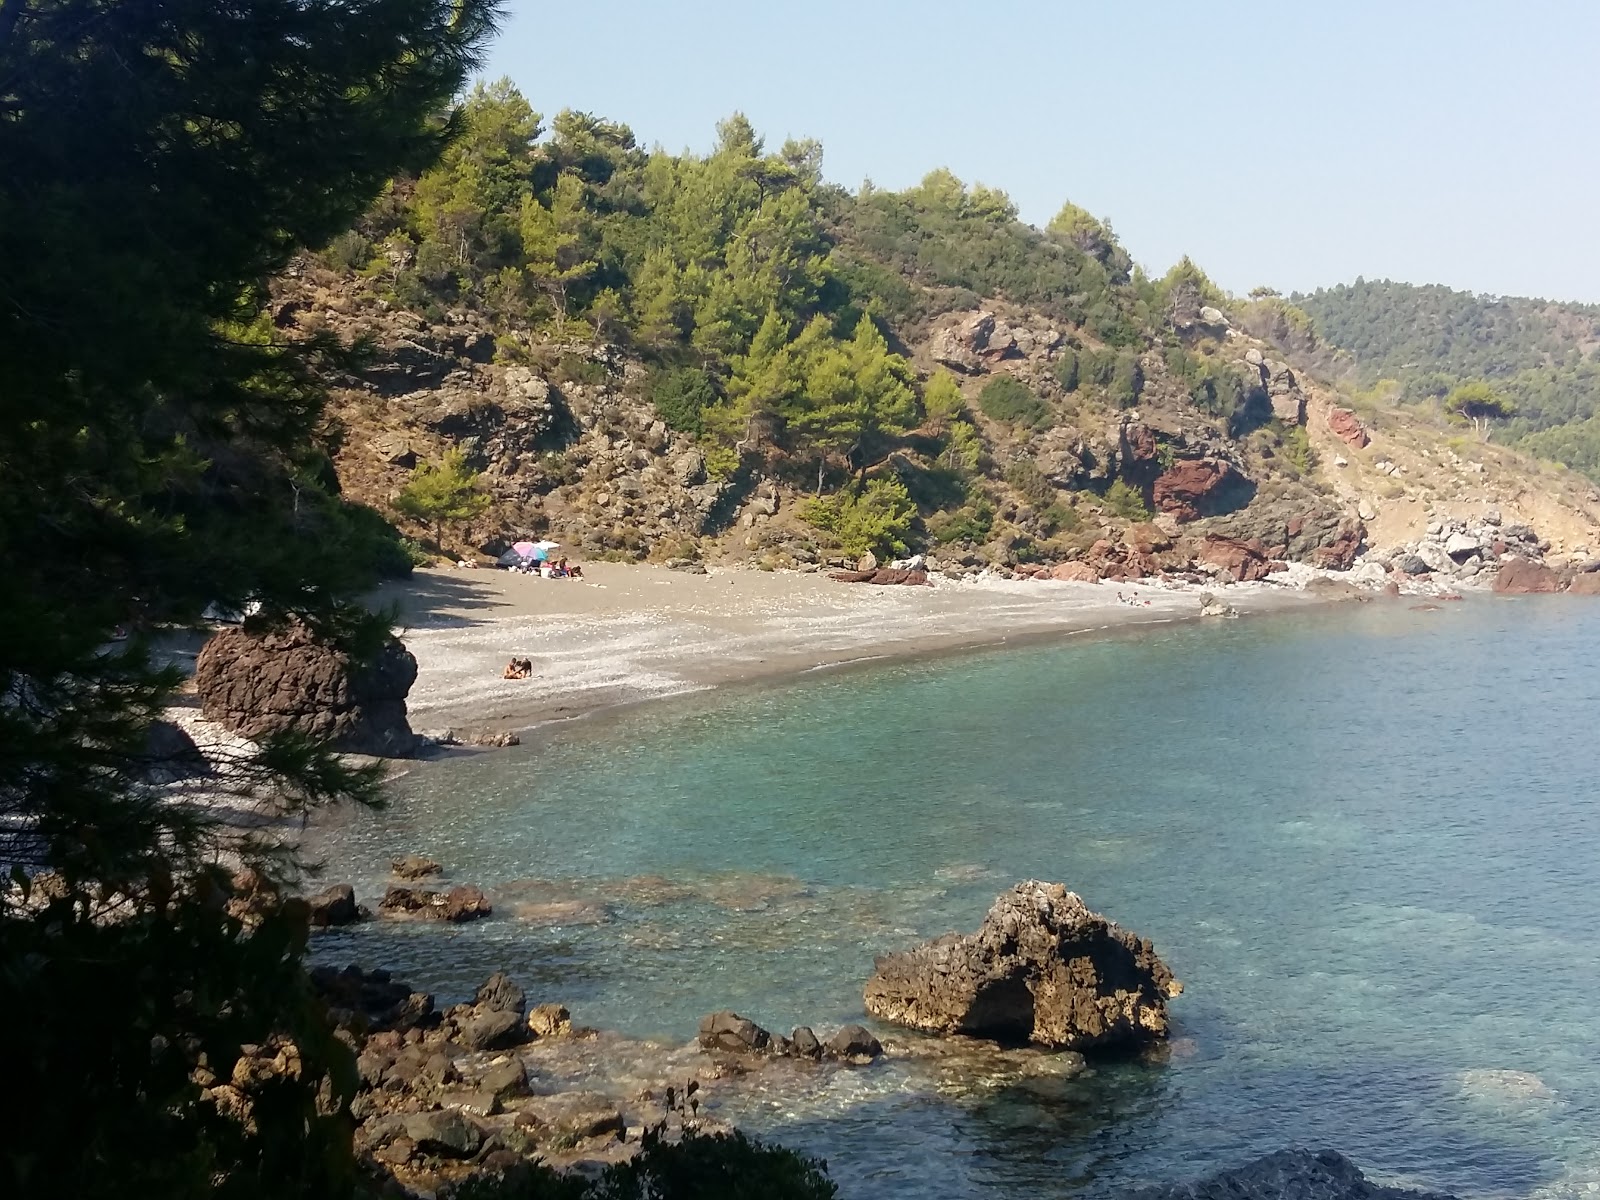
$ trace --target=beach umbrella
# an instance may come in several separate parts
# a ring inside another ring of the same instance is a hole
[[[511,548],[514,553],[520,557],[524,558],[531,557],[537,548],[533,542],[522,541],[514,544]]]
[[[547,540],[543,540],[535,544],[535,549],[543,550],[547,551],[551,549],[559,548],[560,543]]]

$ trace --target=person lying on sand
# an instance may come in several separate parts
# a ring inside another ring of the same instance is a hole
[[[531,660],[525,658],[520,659],[513,657],[503,671],[503,678],[509,680],[519,680],[531,677],[533,669]]]

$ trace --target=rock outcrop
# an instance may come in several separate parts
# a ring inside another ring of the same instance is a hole
[[[1196,560],[1217,569],[1219,577],[1228,576],[1222,581],[1249,582],[1264,579],[1275,570],[1281,570],[1285,564],[1268,558],[1263,547],[1257,541],[1231,538],[1213,534],[1207,536],[1197,550]]]
[[[1365,427],[1353,411],[1344,408],[1334,407],[1329,410],[1327,417],[1327,424],[1331,432],[1347,444],[1356,449],[1365,448],[1370,442],[1370,437]]]
[[[1129,1200],[1451,1200],[1443,1195],[1371,1184],[1354,1164],[1338,1153],[1328,1151],[1284,1150],[1200,1180],[1142,1189],[1128,1193]]]
[[[1562,580],[1557,572],[1543,563],[1518,557],[1507,560],[1496,577],[1493,587],[1494,592],[1504,594],[1533,594],[1558,592],[1562,590]]]
[[[470,885],[460,885],[443,893],[426,889],[398,886],[390,886],[377,907],[383,916],[403,918],[416,918],[459,923],[480,919],[493,914],[492,905],[480,889]]]
[[[789,1038],[776,1035],[737,1013],[724,1010],[701,1018],[696,1039],[703,1050],[728,1054],[820,1059],[827,1058],[863,1064],[883,1055],[883,1047],[877,1038],[860,1025],[845,1025],[825,1042],[820,1041],[808,1026],[797,1027]]]
[[[1229,463],[1213,458],[1178,461],[1157,477],[1152,487],[1152,500],[1158,511],[1172,515],[1180,521],[1191,521],[1234,508],[1242,490],[1247,490],[1249,484]]]
[[[317,634],[306,624],[293,618],[284,625],[263,630],[240,627],[225,629],[213,636],[200,653],[194,677],[204,716],[249,739],[291,732],[327,742],[337,751],[404,758],[415,750],[416,738],[407,721],[406,697],[418,671],[415,659],[398,640],[390,636],[370,658],[362,660]]]
[[[873,1016],[934,1034],[971,1036],[1071,1050],[1124,1048],[1167,1037],[1167,1000],[1181,992],[1181,986],[1148,942],[1088,909],[1080,898],[1060,884],[1028,881],[999,896],[975,935],[949,934],[906,951],[879,957],[865,992],[866,1009]]]

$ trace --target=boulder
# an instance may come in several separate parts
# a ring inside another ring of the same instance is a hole
[[[1211,593],[1201,593],[1198,598],[1200,605],[1200,616],[1218,618],[1236,618],[1240,615],[1235,608]]]
[[[353,887],[348,884],[335,884],[308,898],[311,926],[320,928],[350,925],[358,922],[368,915],[357,903]]]
[[[407,722],[406,697],[417,673],[416,659],[392,635],[363,660],[319,635],[296,618],[281,626],[262,630],[245,626],[226,629],[213,636],[198,656],[194,680],[204,716],[247,738],[258,738],[290,732],[325,741],[335,750],[387,757],[411,755],[417,741]]]
[[[1557,592],[1561,590],[1561,577],[1551,568],[1542,563],[1519,557],[1507,558],[1497,575],[1493,587],[1494,593],[1507,594],[1529,594]]]
[[[545,1004],[534,1007],[527,1015],[526,1023],[530,1034],[536,1038],[546,1038],[566,1036],[572,1032],[572,1027],[569,1010],[564,1006],[559,1004]]]
[[[866,573],[876,572],[880,566],[877,557],[869,550],[857,561],[855,571]]]
[[[1458,531],[1450,534],[1444,544],[1444,552],[1454,560],[1463,560],[1479,552],[1481,548],[1479,539],[1467,533]]]
[[[1181,986],[1148,942],[1088,909],[1080,898],[1060,884],[1028,880],[998,898],[975,935],[949,934],[906,951],[879,957],[865,992],[866,1009],[875,1017],[940,1035],[964,1035],[1071,1050],[1129,1047],[1168,1036],[1167,1000],[1181,992]]]
[[[405,1136],[411,1140],[419,1150],[448,1157],[465,1158],[476,1154],[483,1144],[483,1134],[477,1124],[457,1109],[414,1114],[405,1119]]]
[[[519,1013],[508,1011],[490,1011],[468,1021],[461,1030],[459,1037],[461,1044],[470,1050],[479,1051],[508,1049],[525,1041],[525,1024]]]
[[[1331,432],[1347,444],[1357,449],[1365,448],[1370,443],[1370,438],[1363,424],[1353,411],[1333,406],[1328,412],[1327,423]]]
[[[1084,562],[1067,562],[1058,564],[1050,570],[1049,577],[1057,581],[1098,583],[1100,577],[1099,572]]]
[[[513,1058],[490,1069],[479,1082],[482,1090],[488,1093],[502,1106],[508,1098],[528,1096],[529,1092],[529,1082],[526,1069],[520,1061]]]
[[[1261,1158],[1242,1166],[1198,1180],[1133,1190],[1126,1193],[1129,1200],[1451,1200],[1446,1195],[1371,1184],[1351,1161],[1332,1151],[1285,1150]]]
[[[445,896],[440,917],[444,920],[458,923],[474,920],[491,915],[494,909],[481,889],[471,885],[463,885],[452,888]]]
[[[515,984],[502,972],[496,972],[477,990],[472,1004],[487,1011],[503,1011],[514,1012],[520,1019],[526,1011],[526,996],[523,990]]]
[[[862,1026],[853,1023],[842,1028],[829,1038],[824,1047],[826,1053],[829,1057],[844,1059],[872,1059],[882,1055],[883,1049],[878,1039]]]
[[[795,1028],[790,1039],[791,1052],[797,1057],[816,1059],[822,1057],[823,1047],[810,1027],[801,1026]]]
[[[442,873],[442,865],[421,855],[409,853],[391,861],[391,872],[398,878],[409,880],[417,880]]]
[[[1237,506],[1238,495],[1247,481],[1229,464],[1215,457],[1177,461],[1155,479],[1151,494],[1153,503],[1160,512],[1169,514],[1181,521],[1191,521],[1207,515],[1213,515]]]
[[[1430,568],[1427,562],[1417,554],[1405,552],[1394,556],[1391,560],[1391,567],[1405,575],[1415,576],[1429,573]]]
[[[1585,572],[1574,576],[1568,584],[1565,590],[1568,594],[1579,595],[1600,595],[1600,573],[1594,572]]]
[[[1006,344],[991,347],[990,340],[996,329],[996,318],[992,312],[980,311],[955,326],[944,329],[935,334],[930,343],[930,354],[936,361],[964,373],[973,374],[983,371],[985,358],[1003,356],[1006,350],[1014,348],[1014,340],[1008,334],[1000,340]]]
[[[378,906],[380,912],[390,916],[443,920],[458,923],[478,919],[492,914],[492,906],[479,888],[468,885],[452,888],[447,894],[420,888],[397,886],[388,888]]]
[[[698,1041],[702,1049],[744,1053],[765,1051],[771,1043],[771,1034],[753,1022],[730,1011],[722,1011],[703,1017],[699,1024]]]
[[[1258,541],[1208,534],[1195,552],[1197,561],[1215,566],[1230,574],[1235,581],[1244,582],[1265,579],[1272,571],[1282,569],[1284,564],[1269,559]]]

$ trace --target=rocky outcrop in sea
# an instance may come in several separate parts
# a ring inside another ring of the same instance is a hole
[[[865,992],[866,1009],[874,1017],[931,1033],[968,1036],[1074,1051],[1125,1048],[1165,1038],[1169,1028],[1167,1001],[1183,989],[1149,942],[1094,912],[1062,884],[1027,881],[998,897],[976,934],[949,934],[905,951],[879,957]]]

